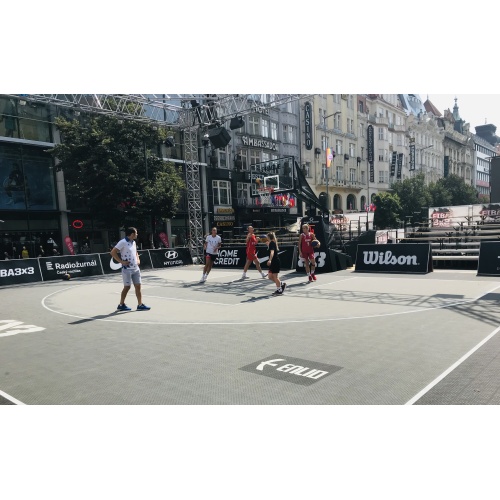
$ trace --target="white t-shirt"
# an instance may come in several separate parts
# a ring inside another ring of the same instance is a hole
[[[211,234],[206,237],[207,248],[206,246],[206,253],[214,255],[218,254],[218,250],[217,247],[221,242],[221,237],[217,234],[214,238]]]
[[[115,246],[118,250],[120,252],[121,260],[129,261],[129,265],[124,267],[130,269],[138,269],[137,258],[137,253],[136,244],[135,240],[131,240],[126,237],[118,242]]]

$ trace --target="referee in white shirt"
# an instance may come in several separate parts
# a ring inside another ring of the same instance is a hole
[[[207,236],[204,243],[205,259],[205,264],[202,277],[199,283],[205,282],[211,270],[213,263],[217,257],[219,249],[222,243],[221,238],[217,233],[217,227],[212,227],[211,234]]]

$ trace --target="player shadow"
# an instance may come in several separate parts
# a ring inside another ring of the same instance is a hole
[[[72,322],[68,323],[68,325],[76,325],[83,324],[89,322],[107,318],[122,313],[131,312],[133,311],[120,311],[116,310],[111,313],[102,315],[99,315],[87,318],[82,319]]]

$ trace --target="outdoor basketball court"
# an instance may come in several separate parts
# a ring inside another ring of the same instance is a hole
[[[423,275],[356,273],[353,269],[318,275],[318,281],[308,284],[305,275],[287,270],[280,275],[289,284],[283,296],[271,296],[275,284],[261,278],[252,265],[248,279],[241,281],[241,270],[213,269],[207,282],[200,284],[201,265],[143,272],[143,301],[153,309],[137,312],[133,289],[125,302],[134,309],[130,312],[115,312],[122,287],[121,275],[115,275],[5,287],[0,290],[3,305],[0,321],[0,403],[36,405],[99,405],[125,404],[156,405],[380,405],[429,404],[499,404],[500,304],[500,277],[477,276],[475,271],[437,271]]]

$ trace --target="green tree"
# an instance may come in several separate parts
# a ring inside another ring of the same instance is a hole
[[[382,192],[375,196],[374,201],[376,208],[374,215],[374,220],[373,222],[377,229],[383,229],[399,227],[399,222],[402,211],[401,203],[398,195],[387,192]]]
[[[406,179],[393,185],[393,193],[399,196],[401,207],[401,220],[408,216],[412,216],[416,213],[420,213],[423,207],[428,207],[432,205],[432,195],[425,183],[425,179],[424,174],[420,173],[411,179]]]
[[[61,134],[62,141],[49,151],[58,161],[57,168],[64,172],[65,183],[69,208],[73,210],[87,210],[94,216],[110,226],[145,225],[151,214],[164,218],[172,217],[176,211],[182,191],[185,187],[179,167],[163,161],[157,154],[159,145],[166,138],[166,131],[160,128],[156,129],[148,124],[127,120],[120,123],[115,117],[100,115],[102,116],[88,116],[80,122],[56,118],[56,125]]]
[[[459,176],[452,174],[447,177],[439,179],[435,184],[431,184],[430,189],[433,199],[432,206],[458,205],[478,204],[478,198],[476,189],[472,186],[468,184]]]

